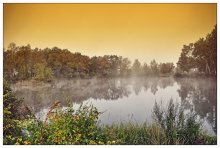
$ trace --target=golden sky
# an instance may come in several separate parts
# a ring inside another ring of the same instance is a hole
[[[29,43],[33,48],[37,47],[42,48],[56,46],[62,48],[66,48],[73,52],[78,52],[90,56],[96,56],[108,54],[115,54],[130,58],[133,61],[136,57],[142,62],[149,62],[153,59],[159,62],[172,62],[176,63],[179,57],[183,44],[194,42],[201,37],[205,37],[214,27],[216,23],[216,18],[217,4],[4,4],[4,16],[3,20],[4,34],[4,47],[8,46],[10,42],[14,42],[18,45],[25,45]]]

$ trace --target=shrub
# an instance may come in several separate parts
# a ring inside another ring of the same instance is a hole
[[[22,136],[20,123],[19,116],[19,108],[22,102],[22,100],[17,99],[12,92],[7,81],[4,80],[3,83],[3,144],[21,144],[23,140],[22,141]]]
[[[62,110],[56,106],[57,107],[52,107],[48,113],[46,119],[43,121],[36,120],[36,119],[29,122],[24,123],[27,131],[30,133],[26,134],[27,140],[28,141],[32,144],[105,144],[107,143],[107,139],[105,134],[103,134],[102,129],[98,127],[97,120],[100,113],[97,110],[97,109],[92,106],[81,106],[78,110],[74,110],[72,106],[67,108],[68,109]]]

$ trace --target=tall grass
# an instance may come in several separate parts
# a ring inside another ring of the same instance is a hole
[[[207,142],[211,142],[212,143],[214,141],[205,141],[209,139],[209,135],[207,137],[208,139],[205,139],[203,134],[201,128],[202,123],[196,119],[197,115],[194,113],[190,113],[186,115],[185,116],[184,111],[182,107],[178,104],[174,104],[172,98],[169,102],[168,107],[165,109],[158,105],[158,103],[156,102],[153,109],[153,116],[157,124],[161,129],[163,132],[165,136],[163,140],[166,144],[204,144]]]
[[[109,133],[107,137],[108,140],[114,140],[116,144],[139,144],[162,145],[175,145],[179,144],[184,145],[209,144],[217,144],[217,140],[216,136],[209,136],[202,131],[201,127],[202,123],[195,118],[197,117],[195,113],[184,114],[183,108],[179,104],[175,104],[171,98],[166,108],[162,108],[162,105],[158,105],[156,101],[154,106],[152,115],[155,121],[153,124],[149,125],[145,124],[141,125],[129,123],[109,126],[105,126],[103,129]]]

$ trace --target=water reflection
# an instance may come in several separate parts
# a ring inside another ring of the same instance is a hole
[[[216,79],[193,79],[188,78],[174,79],[169,77],[159,78],[146,78],[143,77],[139,78],[125,78],[103,79],[71,79],[73,80],[62,79],[56,80],[51,83],[28,82],[18,83],[11,86],[17,96],[24,98],[25,103],[32,107],[33,112],[39,112],[48,108],[52,102],[59,100],[65,106],[67,105],[68,99],[78,104],[90,101],[95,106],[102,111],[107,110],[106,114],[102,115],[101,119],[103,123],[113,123],[117,121],[121,121],[128,120],[128,116],[132,116],[132,120],[139,123],[146,121],[151,121],[151,113],[155,100],[161,101],[165,104],[172,98],[183,106],[185,110],[190,110],[196,112],[200,117],[202,119],[207,122],[207,126],[212,128],[215,133],[217,128],[216,111],[216,100],[217,96]]]
[[[180,85],[180,89],[177,90],[181,98],[181,102],[183,107],[186,109],[190,109],[196,112],[200,117],[201,118],[208,121],[212,126],[214,132],[217,133],[217,122],[216,117],[217,109],[216,111],[217,97],[217,89],[216,80],[212,79],[176,79],[177,83]]]
[[[120,78],[122,79],[102,79],[66,80],[67,79],[61,80],[56,80],[52,83],[47,84],[43,83],[38,84],[37,82],[17,83],[19,84],[12,85],[12,88],[15,92],[18,97],[25,98],[26,103],[35,106],[36,109],[41,109],[42,107],[46,107],[51,104],[52,101],[59,100],[63,102],[65,106],[65,99],[69,99],[77,103],[81,103],[89,98],[98,99],[112,100],[116,100],[120,98],[127,97],[133,92],[138,96],[143,86],[146,92],[149,89],[155,95],[158,90],[158,87],[165,89],[167,87],[173,85],[174,81],[172,78],[161,79],[159,78],[134,78],[126,79]]]

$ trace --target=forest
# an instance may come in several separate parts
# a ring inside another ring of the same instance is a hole
[[[87,78],[96,76],[99,77],[112,77],[119,76],[142,75],[152,75],[160,73],[165,74],[172,73],[174,67],[174,63],[161,63],[159,64],[153,59],[149,65],[145,63],[143,65],[136,59],[132,66],[130,60],[121,56],[113,55],[109,55],[89,57],[77,52],[73,53],[66,49],[61,49],[57,47],[53,47],[52,49],[47,48],[42,50],[37,48],[33,49],[32,50],[30,45],[18,47],[15,43],[11,43],[6,51],[4,51],[4,75],[6,79],[13,80],[23,80],[33,78],[39,80],[50,80],[54,77],[75,78],[73,77]]]
[[[178,61],[175,68],[174,63],[170,62],[163,63],[159,63],[153,60],[149,63],[140,63],[137,58],[133,63],[127,58],[121,56],[113,55],[96,56],[90,57],[77,52],[72,53],[67,49],[61,49],[57,47],[41,49],[37,48],[32,49],[30,45],[22,46],[18,46],[14,43],[11,43],[4,51],[4,78],[8,80],[13,81],[33,79],[47,81],[51,81],[53,77],[58,78],[62,77],[65,78],[80,78],[103,77],[132,76],[132,75],[141,76],[171,76],[169,75],[181,76],[185,74],[196,73],[201,75],[212,76],[216,76],[217,72],[217,26],[215,26],[211,33],[207,34],[206,38],[201,38],[194,43],[190,43],[187,45],[183,45],[182,51]]]

